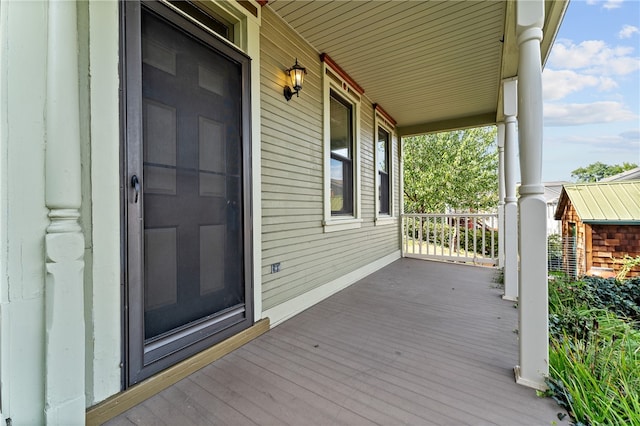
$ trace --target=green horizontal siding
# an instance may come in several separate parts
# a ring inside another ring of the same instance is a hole
[[[285,24],[268,8],[263,8],[261,35],[261,77],[262,233],[262,268],[263,308],[269,309],[343,276],[400,249],[399,229],[397,224],[374,225],[376,196],[374,161],[374,112],[371,102],[363,97],[361,107],[361,172],[361,205],[363,222],[361,228],[339,232],[325,233],[323,225],[323,165],[322,68],[318,53]],[[308,69],[301,95],[287,102],[281,92],[286,82],[284,70],[292,65],[296,57],[301,65]],[[393,162],[393,177],[394,215],[399,216],[399,163],[397,141],[394,137]],[[272,275],[270,264],[281,263],[281,272]]]

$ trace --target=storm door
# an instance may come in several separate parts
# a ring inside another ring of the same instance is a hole
[[[127,336],[127,384],[131,385],[252,325],[250,234],[249,115],[249,61],[245,56],[201,26],[165,4],[124,2],[125,13],[126,173],[123,177],[126,186],[127,294],[126,330]]]

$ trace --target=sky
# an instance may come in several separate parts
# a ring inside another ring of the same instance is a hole
[[[543,165],[542,181],[572,180],[571,171],[598,161],[608,164],[619,164],[626,162],[640,164],[640,0],[571,0],[543,73],[544,127]]]

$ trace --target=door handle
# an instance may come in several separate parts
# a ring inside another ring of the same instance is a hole
[[[134,203],[137,203],[138,201],[140,189],[140,183],[138,177],[134,174],[131,178],[131,187],[134,189],[135,193]]]

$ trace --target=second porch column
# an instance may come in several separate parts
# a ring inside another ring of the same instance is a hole
[[[539,389],[546,389],[545,378],[548,374],[548,307],[547,274],[546,213],[546,205],[541,177],[542,171],[543,116],[540,42],[543,36],[542,27],[544,20],[544,0],[518,0],[516,13],[518,41],[520,51],[518,71],[519,143],[521,179],[519,207],[520,217],[520,268],[519,309],[520,365],[515,368],[516,379],[519,384]]]
[[[497,123],[497,137],[498,157],[499,161],[498,168],[498,199],[498,268],[504,268],[504,260],[505,252],[504,243],[505,239],[504,214],[505,180],[504,161],[504,151],[505,127],[504,122]]]
[[[505,232],[504,294],[503,299],[514,301],[518,300],[518,210],[516,194],[516,164],[517,160],[516,131],[517,99],[517,79],[507,79],[503,83],[505,126],[505,146],[504,150],[505,162],[505,203],[504,210]]]

